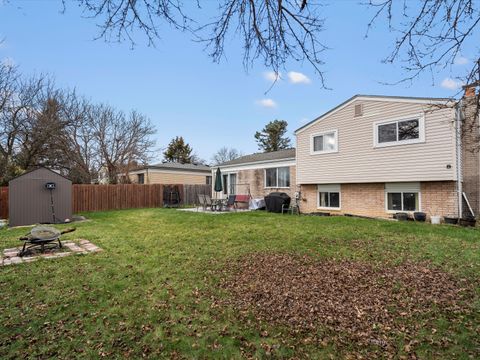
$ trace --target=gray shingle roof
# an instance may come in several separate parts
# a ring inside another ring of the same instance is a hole
[[[260,162],[272,161],[279,160],[283,160],[295,158],[295,148],[290,148],[292,149],[288,149],[271,152],[263,153],[257,153],[246,155],[236,159],[221,164],[218,166],[236,165],[249,163]]]
[[[210,172],[210,167],[205,165],[197,164],[191,164],[171,163],[157,163],[159,164],[155,164],[143,166],[135,170],[148,169],[165,169],[178,170],[193,171],[206,172]]]

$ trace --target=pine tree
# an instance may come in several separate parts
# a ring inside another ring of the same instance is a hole
[[[255,138],[258,144],[259,149],[265,152],[269,152],[276,151],[289,148],[291,147],[291,141],[289,137],[284,136],[287,131],[288,123],[284,120],[274,120],[269,123],[263,128],[261,132],[257,131],[255,134]]]
[[[189,144],[184,141],[183,137],[178,137],[178,136],[171,140],[167,148],[163,153],[165,162],[173,162],[185,164],[186,163],[192,163],[193,158],[192,149]]]

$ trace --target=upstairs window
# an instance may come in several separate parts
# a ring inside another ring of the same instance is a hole
[[[290,167],[280,167],[278,168],[271,168],[265,169],[265,188],[286,188],[290,187]]]
[[[417,118],[413,118],[388,122],[378,123],[375,126],[375,145],[378,147],[395,145],[424,142],[424,123],[423,118],[419,117]]]
[[[333,130],[327,132],[315,134],[311,136],[311,153],[314,154],[325,153],[338,152],[338,145],[337,130]]]

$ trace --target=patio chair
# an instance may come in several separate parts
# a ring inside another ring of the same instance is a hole
[[[207,195],[204,195],[205,201],[205,210],[209,207],[212,212],[214,209],[214,205],[212,201],[212,200],[209,195],[205,194]]]
[[[205,207],[206,209],[205,202],[205,195],[201,194],[198,194],[198,197],[199,205],[203,208],[204,212],[206,210]],[[197,210],[198,212],[198,208],[197,206]]]
[[[237,205],[236,207],[236,195],[229,195],[227,200],[226,207],[229,209],[233,208],[236,212]]]
[[[300,215],[299,198],[300,200],[300,192],[296,192],[294,197],[294,201],[292,202],[291,202],[289,206],[282,205],[282,214],[285,213],[295,214]]]

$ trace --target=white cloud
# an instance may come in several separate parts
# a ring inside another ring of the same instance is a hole
[[[309,118],[304,117],[300,119],[299,122],[299,123],[303,125],[304,124],[308,123],[310,120]]]
[[[268,72],[264,72],[264,75],[263,73],[265,79],[272,82],[279,80],[281,77],[281,73],[279,72],[277,73],[273,71],[266,71]]]
[[[441,86],[444,88],[451,90],[456,90],[460,88],[463,84],[461,81],[455,80],[451,78],[446,78],[442,81]]]
[[[264,107],[269,108],[273,108],[277,107],[277,103],[273,100],[268,98],[264,99],[262,99],[257,101],[256,103],[261,106]]]
[[[457,56],[459,57],[456,57],[454,61],[455,65],[464,65],[469,63],[469,59],[465,57],[461,56]]]
[[[289,80],[289,81],[294,84],[299,84],[304,83],[302,84],[307,84],[311,83],[311,80],[304,74],[299,72],[291,71],[287,73]]]

